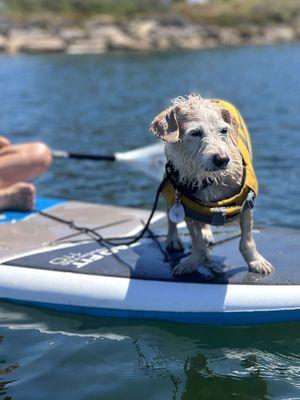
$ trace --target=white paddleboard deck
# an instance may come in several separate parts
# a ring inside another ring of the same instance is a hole
[[[155,319],[181,322],[226,325],[246,325],[300,320],[300,253],[299,246],[300,232],[286,229],[270,228],[255,231],[257,246],[276,268],[274,273],[266,277],[249,272],[238,250],[239,230],[235,225],[215,230],[215,244],[212,250],[214,261],[226,264],[223,273],[213,273],[202,266],[193,274],[174,278],[172,272],[177,255],[169,255],[167,261],[158,244],[164,247],[166,228],[166,221],[163,213],[157,213],[150,230],[157,236],[159,244],[148,237],[130,246],[114,246],[110,251],[84,234],[80,234],[69,226],[36,214],[32,214],[17,222],[8,222],[0,225],[1,258],[0,263],[0,299],[70,312],[77,312],[100,316]],[[150,211],[93,204],[72,201],[54,204],[46,211],[56,216],[74,222],[78,225],[96,229],[104,238],[134,235],[143,227],[140,221],[146,221]],[[190,240],[183,226],[181,232],[188,252]]]

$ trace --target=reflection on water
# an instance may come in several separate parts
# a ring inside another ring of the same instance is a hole
[[[22,343],[7,343],[9,359],[6,363],[10,378],[17,383],[21,378],[22,386],[7,384],[6,391],[17,398],[24,390],[29,396],[44,392],[45,386],[55,385],[54,395],[57,400],[73,394],[76,399],[97,398],[117,399],[132,398],[158,399],[162,398],[185,399],[230,399],[234,397],[252,399],[286,398],[282,395],[289,393],[289,398],[297,398],[300,388],[299,324],[278,325],[269,327],[229,328],[217,328],[190,326],[166,323],[96,318],[39,310],[28,307],[1,304],[0,313],[2,330],[7,336],[6,342],[15,342],[17,337],[22,338]],[[24,360],[16,371],[11,372],[19,359]],[[29,347],[24,345],[28,341]]]
[[[5,396],[6,399],[8,399],[7,395],[7,391],[9,387],[9,385],[14,381],[8,380],[6,380],[10,378],[9,377],[8,375],[17,368],[21,366],[17,363],[8,365],[8,364],[1,356],[0,361],[0,396]],[[3,336],[0,336],[0,348],[1,350],[1,345],[4,338]],[[8,398],[12,399],[12,396]]]
[[[244,356],[240,366],[244,368],[243,376],[235,376],[235,373],[218,375],[210,367],[207,358],[201,354],[199,354],[195,357],[186,361],[186,370],[187,380],[182,399],[195,399],[200,397],[209,398],[217,398],[221,396],[222,399],[232,398],[233,393],[237,398],[246,394],[248,398],[258,399],[263,399],[267,398],[268,388],[267,382],[261,375],[259,367],[251,370],[251,366],[256,364],[256,356]],[[223,363],[219,360],[222,365]]]

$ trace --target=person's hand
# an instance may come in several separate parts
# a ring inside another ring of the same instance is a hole
[[[2,136],[0,136],[0,149],[1,149],[9,145],[10,145],[10,141],[6,138]]]

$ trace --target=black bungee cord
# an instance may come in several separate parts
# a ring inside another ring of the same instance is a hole
[[[150,237],[155,241],[158,247],[164,256],[166,261],[170,261],[168,258],[167,253],[163,250],[161,246],[157,244],[157,240],[154,240],[154,234],[149,228],[151,221],[156,210],[160,194],[165,184],[167,177],[165,177],[158,187],[152,209],[147,221],[144,226],[140,233],[135,236],[127,237],[121,237],[105,238],[94,229],[87,227],[78,225],[72,220],[67,220],[63,218],[57,216],[40,210],[34,210],[37,214],[42,216],[67,225],[72,229],[76,230],[80,233],[85,234],[89,236],[95,241],[102,245],[111,252],[112,255],[121,262],[126,263],[122,260],[113,252],[109,246],[119,246],[124,245],[128,246],[133,244],[137,242],[148,232]]]

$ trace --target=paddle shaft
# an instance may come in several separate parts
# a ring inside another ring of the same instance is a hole
[[[117,159],[115,155],[114,154],[106,155],[87,154],[83,153],[77,153],[64,151],[58,150],[53,150],[51,155],[55,158],[68,158],[85,160],[104,161],[116,161]]]
[[[95,154],[77,153],[60,150],[52,150],[53,158],[64,159],[90,160],[95,161],[121,162],[147,175],[156,180],[160,180],[160,178],[164,169],[165,160],[164,155],[164,148],[162,144],[158,143],[124,152],[117,152],[110,154],[102,155],[104,154]]]

